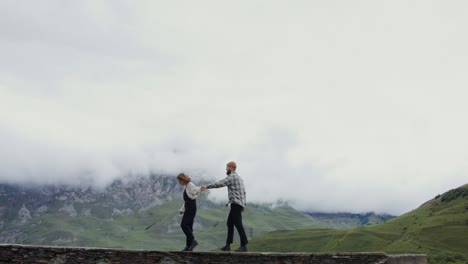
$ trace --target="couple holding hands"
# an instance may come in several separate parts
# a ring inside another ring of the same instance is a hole
[[[220,250],[223,251],[230,251],[230,244],[233,243],[234,228],[235,226],[239,234],[241,245],[235,252],[247,252],[248,250],[246,246],[248,242],[242,222],[242,213],[246,205],[246,196],[244,184],[242,179],[236,172],[237,164],[232,161],[226,164],[226,171],[227,177],[212,184],[197,187],[191,180],[189,176],[183,173],[179,174],[177,177],[178,182],[185,187],[183,195],[184,203],[179,213],[184,215],[181,222],[181,227],[186,237],[186,247],[181,251],[192,251],[198,244],[193,235],[193,224],[197,209],[196,203],[196,199],[202,191],[208,189],[228,187],[228,194],[230,209],[229,215],[227,221],[227,225],[228,229],[226,243]]]

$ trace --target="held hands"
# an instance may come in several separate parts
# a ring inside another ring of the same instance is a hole
[[[207,188],[207,186],[206,185],[202,185],[201,188],[201,190],[202,192],[206,190]]]

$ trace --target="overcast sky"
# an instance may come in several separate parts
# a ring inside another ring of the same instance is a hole
[[[246,185],[248,201],[273,202],[279,199],[287,200],[299,210],[363,212],[372,211],[400,214],[415,208],[436,195],[468,182],[468,48],[468,1],[140,1],[139,1],[0,1],[0,183],[92,183],[97,186],[105,186],[113,179],[126,174],[167,173],[175,174],[181,171],[213,181],[224,178],[226,161],[235,160]],[[226,199],[227,193],[225,189],[211,192],[213,199]]]

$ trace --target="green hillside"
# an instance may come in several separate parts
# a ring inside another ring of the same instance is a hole
[[[249,245],[252,251],[299,252],[336,252],[383,251],[389,253],[424,253],[429,255],[431,263],[468,263],[468,184],[456,189],[451,190],[425,203],[417,209],[381,224],[344,230],[324,229],[304,229],[289,231],[276,231],[253,239]]]
[[[133,176],[115,181],[104,189],[99,190],[86,186],[49,185],[39,186],[27,186],[0,184],[0,243],[28,244],[64,246],[105,247],[135,249],[177,250],[184,247],[185,238],[180,228],[181,217],[178,211],[183,202],[181,195],[183,188],[177,182],[175,177],[160,175]],[[244,225],[248,236],[253,237],[277,230],[291,230],[303,228],[347,228],[351,225],[363,225],[374,219],[383,222],[386,216],[368,214],[364,215],[346,214],[321,214],[317,218],[296,210],[284,203],[278,204],[261,204],[249,203],[244,214]],[[211,250],[223,245],[226,235],[226,221],[229,209],[222,204],[213,203],[207,197],[209,192],[205,192],[197,199],[198,211],[194,227],[196,237],[200,244],[197,250]]]
[[[137,249],[178,250],[185,246],[185,237],[179,226],[181,218],[177,213],[182,203],[181,199],[174,199],[164,204],[141,213],[118,216],[108,219],[103,219],[92,216],[83,216],[69,217],[56,212],[47,213],[32,219],[20,229],[22,233],[15,243],[69,246],[102,247]],[[245,210],[244,217],[244,226],[249,237],[267,233],[275,230],[317,227],[323,226],[311,217],[288,206],[274,207],[262,205],[252,205]],[[197,250],[210,250],[224,244],[226,236],[226,221],[229,210],[226,206],[212,203],[204,196],[199,199],[198,211],[194,227],[196,237],[200,244]]]

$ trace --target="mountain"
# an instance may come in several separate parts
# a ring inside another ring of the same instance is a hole
[[[361,226],[371,225],[381,223],[389,220],[396,217],[388,214],[378,214],[371,212],[358,214],[354,213],[344,213],[346,212],[338,213],[309,212],[304,212],[311,216],[315,219],[320,221],[324,227],[336,229],[340,229],[356,227]]]
[[[80,186],[36,186],[0,185],[0,243],[34,244],[45,245],[100,247],[146,249],[175,250],[183,247],[185,238],[179,226],[181,218],[178,212],[183,202],[182,197],[183,188],[177,183],[176,178],[162,175],[126,177],[116,181],[106,188],[101,190]],[[280,229],[292,229],[323,226],[319,221],[286,205],[279,206],[255,204],[248,204],[244,217],[244,225],[249,236],[253,236]],[[201,242],[197,250],[206,250],[216,248],[224,243],[228,210],[224,203],[214,203],[207,199],[207,192],[197,199],[198,211],[194,226],[196,238]]]
[[[417,209],[383,223],[343,230],[329,229],[308,229],[276,231],[254,238],[249,245],[252,250],[257,251],[302,252],[319,252],[342,251],[348,252],[365,251],[383,251],[389,253],[423,253],[428,254],[431,263],[468,263],[468,184],[457,188],[453,189],[426,202]]]
[[[185,238],[179,226],[181,218],[178,211],[183,202],[182,197],[183,188],[177,182],[175,177],[166,175],[151,175],[149,176],[129,176],[115,181],[105,189],[96,189],[86,186],[49,185],[45,186],[27,186],[0,184],[0,243],[34,244],[43,245],[101,247],[143,249],[176,250],[183,247]],[[244,226],[249,237],[253,237],[277,230],[292,230],[302,228],[342,228],[359,225],[371,218],[380,219],[384,217],[379,215],[326,214],[312,213],[312,216],[296,210],[285,203],[273,204],[261,204],[249,203],[244,214]],[[228,210],[224,203],[214,203],[207,198],[207,193],[203,193],[197,200],[198,210],[194,228],[196,237],[200,244],[197,250],[210,250],[223,244],[226,236],[226,222]]]

